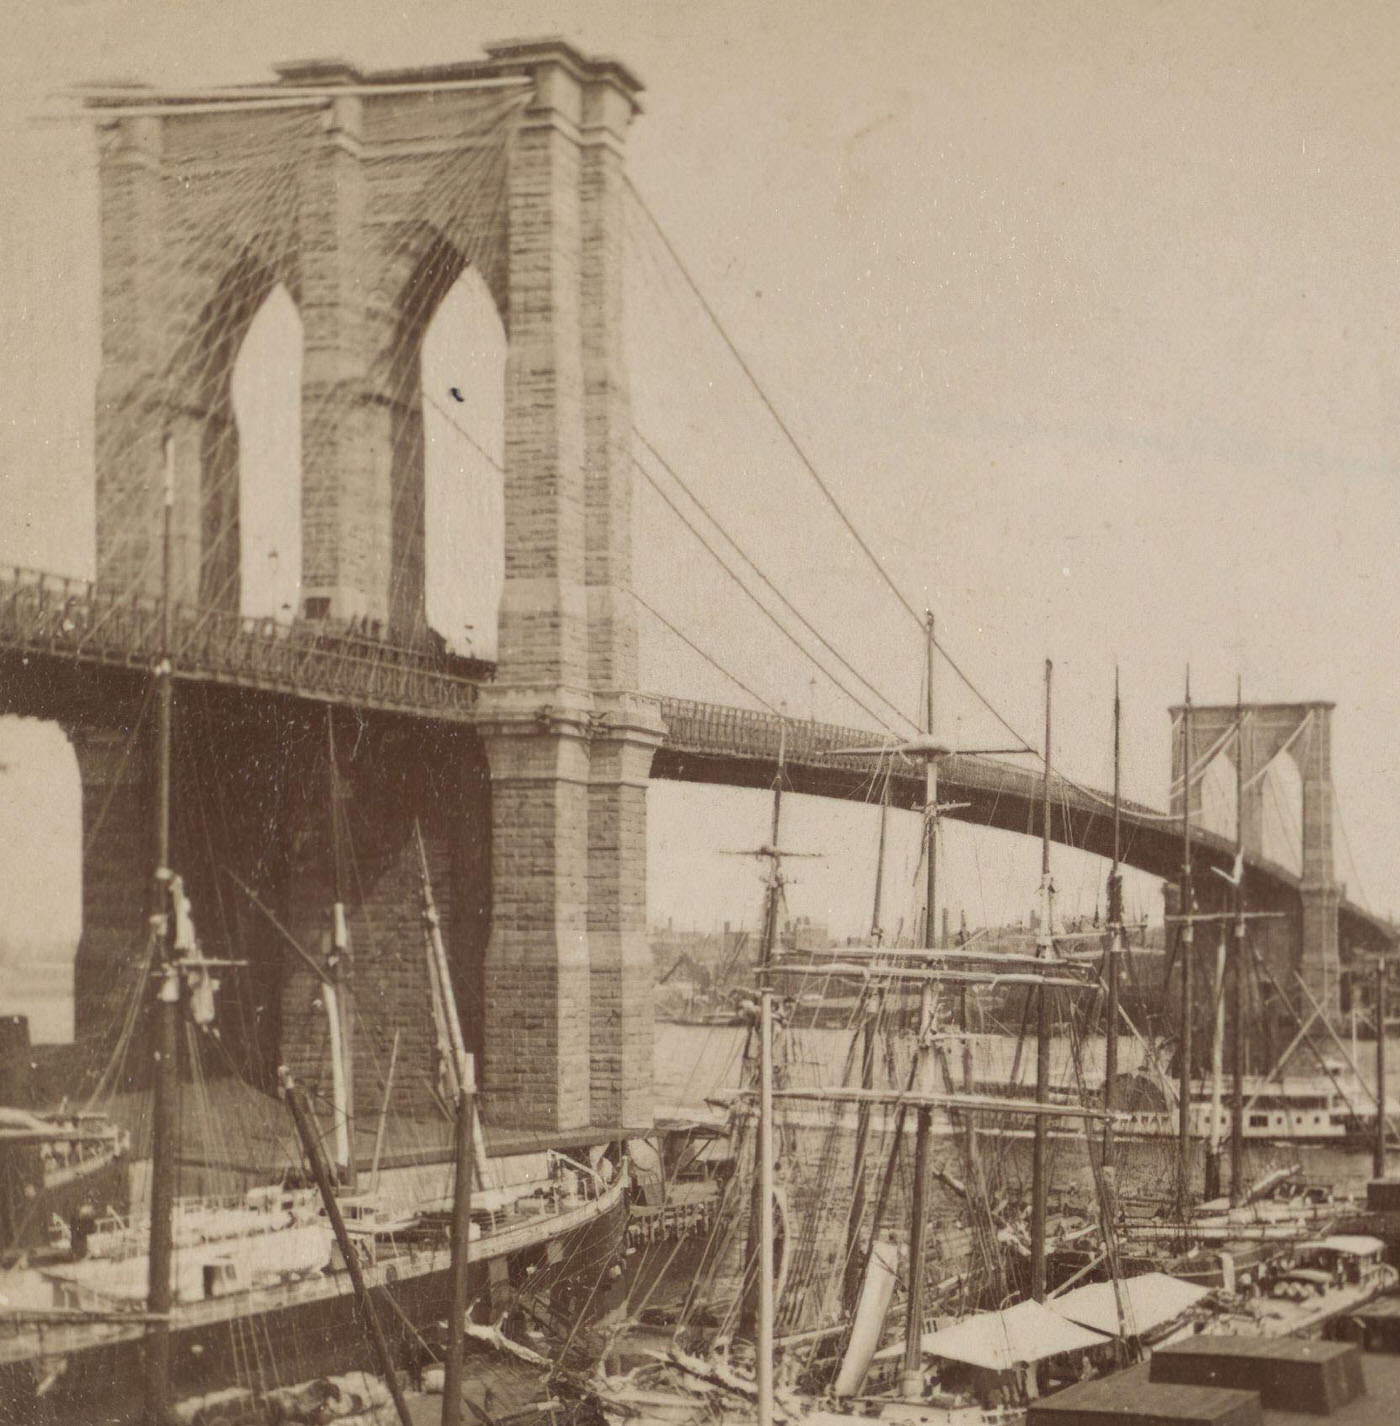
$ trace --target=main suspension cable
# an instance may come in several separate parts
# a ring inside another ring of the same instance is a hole
[[[643,432],[634,427],[634,434],[649,453],[673,479],[685,494],[753,572],[781,603],[802,625],[866,690],[917,731],[917,721],[906,713],[847,660],[821,633],[764,572],[727,529],[659,451]],[[636,462],[637,468],[657,492],[680,517],[684,518],[656,480],[641,462]]]
[[[628,189],[716,331],[803,466],[847,531],[908,615],[924,635],[925,621],[862,535],[778,410],[691,274],[646,201],[629,178],[627,182]],[[954,673],[1000,725],[1029,751],[1034,747],[1004,716],[936,638],[934,646]]]

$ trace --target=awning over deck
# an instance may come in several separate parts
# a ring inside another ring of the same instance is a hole
[[[1119,1281],[1118,1288],[1122,1296],[1127,1333],[1139,1335],[1174,1319],[1208,1294],[1208,1289],[1160,1272],[1152,1272]],[[1051,1300],[1046,1304],[1053,1312],[1080,1325],[1115,1337],[1121,1333],[1117,1296],[1112,1282],[1088,1283]]]
[[[1048,1310],[1044,1305],[1027,1300],[999,1312],[980,1313],[922,1337],[923,1354],[995,1371],[1008,1371],[1021,1363],[1029,1363],[1068,1352],[1103,1345],[1104,1337]],[[886,1357],[890,1348],[878,1355]]]

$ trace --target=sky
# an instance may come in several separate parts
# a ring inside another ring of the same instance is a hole
[[[258,81],[281,59],[336,54],[373,69],[477,55],[491,39],[555,33],[628,62],[648,86],[628,144],[629,175],[794,437],[914,610],[934,609],[941,640],[1014,729],[1038,742],[1044,659],[1054,659],[1055,763],[1077,779],[1108,786],[1113,669],[1124,685],[1125,792],[1160,807],[1167,798],[1170,705],[1180,700],[1187,664],[1198,701],[1269,700],[1334,699],[1334,764],[1342,822],[1337,874],[1374,910],[1400,906],[1400,730],[1392,611],[1400,607],[1397,221],[1400,217],[1400,15],[1390,3],[888,3],[445,3],[53,0],[25,7],[0,62],[0,561],[85,573],[91,569],[91,414],[98,328],[92,141],[51,98],[74,81],[128,76],[166,85]],[[908,714],[922,704],[920,631],[854,544],[641,220],[634,218],[628,289],[634,421],[769,575],[865,677]],[[869,726],[870,720],[756,615],[643,481],[636,492],[637,591],[728,670],[720,675],[644,616],[643,683],[652,690],[751,704],[728,674],[789,713]],[[759,890],[753,867],[720,852],[755,844],[766,828],[762,797],[661,785],[652,792],[650,912],[686,925],[756,920]],[[851,932],[869,920],[874,811],[792,803],[791,844],[827,854],[795,871],[789,906]],[[1032,905],[1038,850],[1026,839],[949,828],[946,885],[974,923]],[[940,732],[963,747],[1006,742],[1007,734],[944,663],[934,675]],[[0,774],[0,855],[73,842],[57,815],[34,822],[14,771]],[[72,858],[56,852],[52,871],[0,892],[8,922],[72,903]],[[1093,909],[1103,870],[1057,853],[1066,908]],[[488,557],[462,535],[463,578],[490,594]],[[890,875],[912,887],[912,828],[901,822]],[[3,759],[32,762],[47,734],[10,732]],[[1291,822],[1286,791],[1270,815],[1283,842]]]

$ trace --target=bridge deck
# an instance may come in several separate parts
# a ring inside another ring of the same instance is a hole
[[[287,624],[177,606],[171,609],[170,646],[177,677],[441,721],[472,722],[478,685],[491,677],[492,665],[448,656],[425,641],[415,646],[394,645],[348,625],[302,620]],[[733,707],[667,697],[658,700],[668,736],[653,762],[653,777],[752,787],[771,786],[782,747],[789,785],[796,792],[854,800],[873,800],[881,759],[839,750],[872,744],[870,731],[794,719]],[[0,652],[41,674],[44,664],[138,670],[152,667],[161,646],[161,609],[158,600],[114,597],[89,582],[18,569],[0,576]],[[966,821],[1034,835],[1040,827],[1042,788],[1038,768],[985,757],[951,755],[940,764],[940,793],[966,805],[951,814]],[[1112,852],[1111,802],[1104,794],[1053,776],[1051,834],[1056,841],[1104,856]],[[1125,801],[1121,816],[1124,862],[1168,879],[1180,870],[1180,825],[1155,809]],[[1393,937],[1388,923],[1348,900],[1339,908],[1344,937],[1386,947]],[[1247,869],[1254,889],[1273,898],[1297,894],[1299,879],[1277,863],[1251,858]],[[922,770],[897,757],[890,786],[893,805],[916,809],[925,797]],[[1197,843],[1201,864],[1228,868],[1234,856],[1230,841],[1201,831]]]
[[[653,777],[767,788],[776,776],[781,743],[788,785],[796,792],[861,801],[875,801],[880,759],[867,754],[842,754],[839,749],[873,745],[870,731],[777,717],[761,712],[664,697],[659,701],[669,736],[653,762]],[[940,762],[939,798],[966,805],[950,812],[954,818],[1029,835],[1040,833],[1044,789],[1040,770],[1029,758],[1022,764],[986,757],[951,755]],[[1054,774],[1051,780],[1051,835],[1055,841],[1103,856],[1112,854],[1112,803],[1110,797]],[[1139,803],[1124,801],[1121,808],[1122,857],[1126,864],[1167,879],[1179,875],[1181,860],[1180,820]],[[1283,866],[1263,858],[1247,858],[1246,872],[1249,891],[1271,902],[1298,894],[1300,879]],[[1346,899],[1339,908],[1343,939],[1377,947],[1389,946],[1394,936],[1388,922]],[[896,758],[891,780],[891,803],[909,809],[921,807],[925,796],[923,770],[907,759]],[[1199,871],[1231,868],[1234,857],[1233,841],[1198,828],[1194,840]]]
[[[381,710],[412,713],[438,719],[471,721],[478,685],[490,672],[490,664],[448,657],[429,648],[394,645],[337,622],[297,620],[291,624],[175,605],[171,611],[169,649],[178,679],[205,681]],[[35,659],[129,669],[150,669],[159,655],[162,635],[161,601],[137,597],[118,598],[87,581],[17,569],[0,576],[0,650]]]

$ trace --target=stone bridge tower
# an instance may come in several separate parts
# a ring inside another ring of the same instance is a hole
[[[484,1084],[494,1122],[548,1130],[644,1125],[651,1117],[650,957],[645,938],[645,796],[652,754],[663,732],[656,706],[638,696],[636,607],[631,597],[631,417],[622,331],[625,143],[641,86],[625,67],[552,40],[488,45],[486,60],[402,73],[365,74],[337,61],[282,66],[278,84],[217,100],[139,91],[91,103],[101,138],[102,359],[97,408],[98,584],[139,595],[157,593],[166,449],[173,469],[174,598],[199,607],[237,611],[239,510],[229,375],[245,331],[269,290],[284,283],[302,317],[302,617],[411,644],[423,636],[423,437],[418,361],[424,329],[452,282],[469,265],[485,279],[506,329],[504,501],[505,571],[495,681],[482,687],[477,730],[490,770],[490,852],[492,917],[485,967]]]
[[[1327,701],[1292,704],[1244,704],[1241,737],[1235,738],[1238,711],[1235,705],[1192,706],[1192,742],[1197,771],[1190,784],[1191,807],[1198,812],[1202,801],[1201,761],[1219,744],[1217,755],[1233,764],[1242,759],[1243,795],[1239,812],[1244,850],[1249,857],[1264,859],[1263,837],[1265,773],[1276,756],[1292,756],[1301,780],[1301,872],[1298,893],[1298,912],[1292,936],[1293,964],[1335,1024],[1340,1012],[1341,978],[1338,915],[1343,889],[1335,879],[1333,848],[1333,791],[1331,761],[1331,715],[1335,705]],[[1173,707],[1172,812],[1181,815],[1184,775],[1183,708]]]

